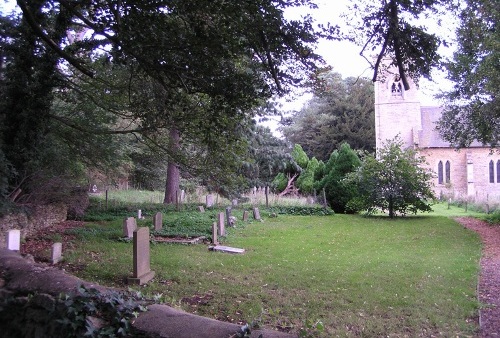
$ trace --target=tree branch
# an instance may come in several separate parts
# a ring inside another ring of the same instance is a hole
[[[82,65],[80,61],[74,58],[69,54],[64,51],[49,37],[45,34],[39,25],[38,25],[34,16],[23,0],[17,0],[17,2],[22,11],[27,22],[37,36],[41,38],[54,52],[67,61],[73,66],[84,74],[90,77],[93,77],[93,73]]]

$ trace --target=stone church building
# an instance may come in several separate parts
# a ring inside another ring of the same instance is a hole
[[[434,190],[437,197],[467,200],[481,202],[500,203],[500,153],[496,151],[491,151],[490,147],[474,142],[470,147],[457,150],[441,138],[435,127],[435,122],[440,119],[442,107],[435,107],[421,106],[419,99],[417,86],[408,78],[411,88],[406,92],[395,70],[392,75],[389,71],[384,80],[375,82],[375,113],[376,147],[380,148],[387,140],[393,140],[398,134],[407,147],[414,147],[425,157],[427,164],[435,174],[433,180]]]

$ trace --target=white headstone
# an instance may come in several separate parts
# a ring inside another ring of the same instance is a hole
[[[20,230],[16,229],[12,229],[7,231],[7,249],[9,250],[16,251],[20,251],[20,244],[21,234]]]
[[[52,264],[56,264],[62,260],[62,243],[58,242],[57,242],[52,245],[51,258],[51,262]]]

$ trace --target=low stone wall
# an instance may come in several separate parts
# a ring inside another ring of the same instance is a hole
[[[119,290],[106,288],[95,284],[91,284],[54,267],[43,264],[36,263],[25,258],[16,252],[5,249],[0,249],[0,304],[5,300],[9,299],[22,304],[24,312],[12,320],[1,322],[3,332],[28,332],[34,334],[28,336],[45,336],[37,333],[42,329],[51,331],[51,317],[46,315],[54,306],[55,298],[61,293],[67,294],[73,292],[79,287],[94,288],[102,292]],[[164,305],[149,305],[147,311],[139,313],[132,325],[140,337],[149,338],[167,337],[174,338],[222,338],[235,337],[240,328],[238,325],[195,315]],[[271,330],[254,330],[250,337],[277,338],[290,338],[298,336]],[[53,332],[52,337],[60,337],[61,333]]]
[[[68,209],[66,205],[61,203],[62,204],[42,205],[27,207],[23,212],[8,214],[0,218],[0,248],[6,248],[6,234],[8,230],[15,229],[19,229],[21,232],[21,240],[39,230],[67,220],[67,215]]]

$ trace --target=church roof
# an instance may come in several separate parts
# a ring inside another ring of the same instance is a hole
[[[418,130],[419,147],[424,148],[451,148],[450,143],[442,139],[439,133],[436,129],[436,124],[440,118],[442,114],[443,108],[438,106],[421,106],[421,118],[422,130]],[[469,147],[486,147],[477,141],[473,141]]]

